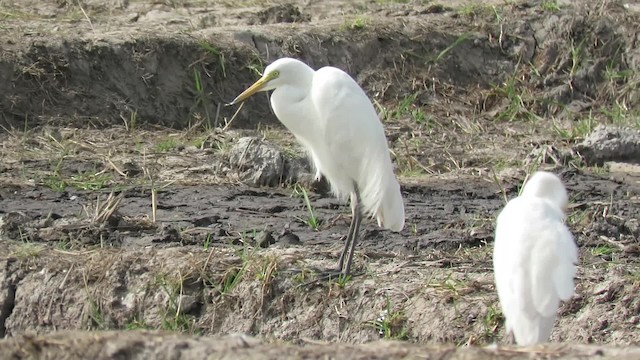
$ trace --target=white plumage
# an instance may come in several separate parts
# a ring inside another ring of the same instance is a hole
[[[559,178],[553,174],[541,171],[534,174],[524,186],[520,196],[508,202],[497,218],[493,261],[497,291],[505,319],[506,333],[513,332],[516,342],[520,345],[529,345],[548,341],[553,327],[560,300],[568,300],[574,293],[575,266],[578,256],[578,249],[564,221],[568,199],[566,190]]]
[[[376,218],[380,226],[395,231],[402,231],[405,219],[404,206],[399,184],[395,176],[383,127],[371,102],[355,80],[342,70],[332,67],[324,67],[315,71],[301,61],[289,58],[282,58],[269,65],[260,79],[236,98],[232,104],[242,101],[258,91],[274,90],[271,99],[271,105],[277,117],[295,136],[310,155],[316,170],[316,178],[323,174],[331,184],[333,192],[343,200],[350,196],[354,217],[339,265],[343,274],[348,274],[355,240],[352,243],[345,268],[341,265],[350,240],[357,237],[360,212]]]

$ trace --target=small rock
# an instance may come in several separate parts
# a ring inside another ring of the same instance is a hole
[[[136,163],[132,161],[128,161],[128,162],[123,163],[122,170],[126,175],[128,178],[134,177],[139,174],[142,173],[142,169]]]
[[[180,314],[191,314],[197,312],[201,305],[197,297],[192,295],[181,295],[179,300],[180,306]]]
[[[140,16],[140,14],[138,13],[131,13],[126,16],[126,21],[131,23],[136,22],[137,22]]]
[[[232,147],[229,153],[229,162],[232,169],[238,172],[240,179],[250,186],[277,186],[281,184],[292,184],[306,179],[311,178],[309,162],[305,157],[293,157],[287,156],[280,150],[276,147],[256,137],[243,137]]]
[[[575,146],[575,150],[581,154],[585,162],[590,165],[601,165],[607,161],[638,161],[640,158],[640,131],[629,127],[621,127],[600,125],[581,143]]]
[[[252,186],[277,186],[283,177],[284,169],[284,156],[281,151],[270,145],[255,137],[243,137],[232,147],[229,153],[229,161],[233,169],[237,169],[241,180]]]
[[[281,244],[289,246],[295,246],[302,245],[302,242],[301,242],[299,237],[293,233],[289,231],[285,231],[283,234],[278,237],[278,243]]]
[[[212,216],[207,216],[199,218],[196,219],[192,221],[193,225],[197,227],[206,227],[212,225],[216,223],[220,220],[220,216],[214,215]]]
[[[259,231],[254,238],[254,242],[256,246],[258,246],[262,248],[268,248],[271,244],[275,243],[275,239],[271,233],[272,232],[266,231]]]
[[[162,243],[179,242],[181,239],[181,235],[179,231],[174,227],[170,225],[166,224],[167,225],[163,225],[161,231],[159,235],[159,238],[153,240],[153,242],[164,242]]]

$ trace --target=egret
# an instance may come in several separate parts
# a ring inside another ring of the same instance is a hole
[[[345,200],[349,195],[352,214],[352,219],[342,252],[339,258],[336,273],[345,276],[349,275],[363,213],[377,219],[378,226],[398,232],[403,229],[405,220],[404,205],[399,183],[395,177],[384,130],[372,103],[363,90],[346,72],[334,67],[323,67],[316,71],[301,61],[290,58],[281,58],[267,66],[261,78],[234,99],[229,105],[240,103],[257,92],[273,90],[270,100],[272,109],[279,120],[306,150],[314,165],[316,181],[324,174],[330,184],[333,192],[339,199]]]
[[[554,324],[560,300],[568,300],[574,293],[574,279],[578,254],[578,250],[572,235],[564,223],[568,199],[567,191],[559,178],[550,172],[538,171],[525,184],[519,197],[510,200],[498,216],[496,225],[493,262],[497,292],[505,319],[506,334],[512,333],[518,345],[530,345],[548,341]]]

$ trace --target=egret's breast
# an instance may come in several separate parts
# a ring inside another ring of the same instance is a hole
[[[300,96],[300,92],[291,87],[285,87],[274,90],[270,100],[273,110],[280,122],[290,131],[298,137],[305,139],[307,143],[311,143],[314,137],[318,132],[317,123],[317,115],[315,109],[308,96]]]

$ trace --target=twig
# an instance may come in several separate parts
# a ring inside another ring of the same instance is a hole
[[[501,182],[498,178],[494,168],[491,168],[492,177],[494,181],[498,186],[502,193],[505,204],[508,203],[508,198],[505,190]]]
[[[222,130],[222,131],[226,131],[227,130],[242,108],[244,104],[244,102],[242,102],[230,120],[227,122]]]
[[[75,264],[72,264],[67,272],[67,273],[58,287],[58,289],[62,289],[64,286],[69,275],[73,269]]]
[[[77,2],[78,6],[88,22],[92,30],[95,30],[89,17],[83,8],[80,2],[80,0],[77,0]]]
[[[109,219],[118,208],[122,199],[123,195],[122,193],[115,197],[113,192],[111,192],[108,197],[106,201],[103,203],[100,202],[100,198],[98,195],[96,202],[96,206],[94,210],[94,215],[92,219],[93,223],[103,224]]]
[[[118,173],[122,176],[126,178],[127,176],[126,174],[115,165],[109,157],[107,157],[107,161],[112,168]]]
[[[157,189],[154,187],[153,186],[151,190],[152,210],[152,222],[155,223],[156,223],[157,206]]]
[[[205,272],[209,262],[214,252],[213,249],[209,249],[209,254],[202,268],[202,271]]]
[[[177,307],[176,308],[176,316],[175,314],[176,320],[180,314],[182,302],[183,294],[183,289],[184,279],[182,276],[180,269],[178,269],[178,273],[180,280],[180,290]]]
[[[63,254],[67,255],[78,256],[85,256],[92,253],[97,252],[94,250],[82,251],[78,252],[72,251],[66,251],[58,249],[53,249],[53,251]]]
[[[214,121],[213,128],[217,128],[219,123],[220,110],[221,110],[222,103],[220,101],[217,106],[216,115]]]

